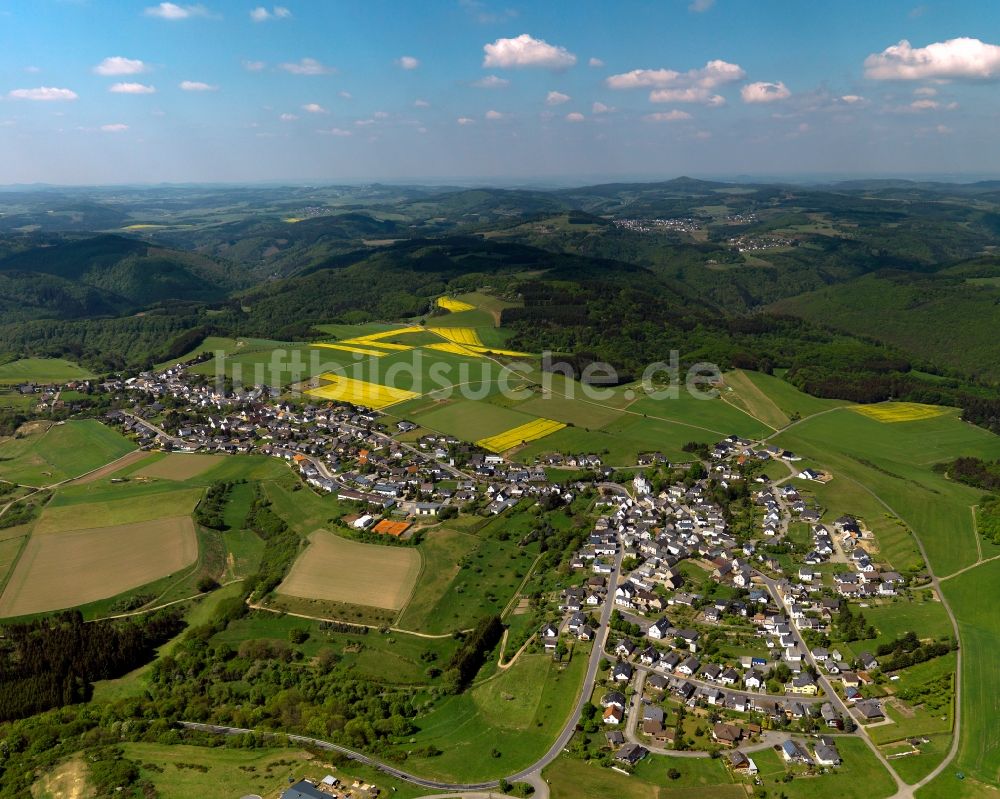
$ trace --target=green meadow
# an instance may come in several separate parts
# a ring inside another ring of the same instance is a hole
[[[989,458],[1000,458],[1000,439],[984,430],[961,422],[954,410],[933,418],[910,422],[884,423],[847,410],[839,410],[808,419],[777,437],[779,444],[817,461],[833,472],[834,482],[853,481],[877,500],[885,512],[893,513],[912,529],[924,546],[936,574],[944,576],[976,562],[978,550],[971,509],[980,500],[981,492],[950,481],[933,470],[934,464],[963,454]]]
[[[86,474],[134,450],[135,446],[116,431],[94,420],[59,422],[47,427],[37,427],[30,434],[0,441],[0,479],[33,486],[50,485]]]
[[[31,382],[42,384],[59,383],[91,379],[95,377],[93,373],[73,362],[57,358],[23,358],[0,364],[0,384],[13,384]]]

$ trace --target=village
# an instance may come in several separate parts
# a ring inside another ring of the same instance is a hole
[[[262,454],[286,460],[308,486],[365,509],[345,520],[358,529],[402,536],[414,521],[431,521],[467,510],[497,516],[529,499],[550,495],[565,503],[584,488],[599,489],[594,526],[582,547],[570,555],[571,584],[554,598],[552,620],[536,633],[537,646],[560,658],[569,640],[601,647],[599,676],[592,686],[592,728],[602,731],[600,747],[612,768],[629,769],[646,757],[686,751],[724,757],[735,774],[754,779],[756,751],[775,750],[790,767],[825,770],[840,765],[839,737],[888,720],[878,697],[867,691],[878,675],[878,657],[828,643],[838,623],[852,615],[848,602],[892,598],[907,590],[908,579],[881,564],[868,545],[873,537],[862,521],[845,513],[826,525],[802,485],[830,482],[832,474],[794,465],[800,459],[790,451],[730,435],[710,448],[697,476],[655,488],[648,474],[670,467],[660,452],[642,454],[637,472],[615,472],[593,454],[547,456],[524,466],[449,436],[426,434],[407,443],[396,438],[417,428],[407,420],[386,426],[379,412],[343,404],[314,405],[288,402],[263,387],[225,393],[178,366],[103,383],[96,390],[127,399],[105,417],[145,447],[192,453]],[[718,495],[746,482],[752,511],[735,526],[731,508],[717,502]],[[789,547],[787,539],[793,523],[809,528],[809,547]],[[753,465],[783,464],[788,476],[772,481]],[[558,480],[558,468],[590,469],[590,479]]]

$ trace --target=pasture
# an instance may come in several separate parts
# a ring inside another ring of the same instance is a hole
[[[415,549],[403,547],[385,547],[351,541],[328,531],[318,530],[309,537],[310,544],[296,560],[285,579],[277,589],[277,593],[302,598],[356,604],[391,610],[399,610],[404,607],[411,594],[420,571],[420,555]]]
[[[552,799],[592,799],[596,797],[614,797],[618,799],[731,799],[745,799],[747,794],[741,784],[734,782],[721,760],[685,758],[648,758],[639,764],[631,776],[611,770],[596,763],[588,763],[564,754],[544,770],[543,776],[549,782]],[[668,779],[666,772],[670,769],[676,769],[681,775],[675,780]]]
[[[951,481],[933,470],[934,464],[954,457],[955,453],[992,459],[1000,457],[1000,438],[958,419],[957,411],[950,409],[940,415],[923,420],[885,424],[845,409],[808,419],[777,436],[778,443],[831,469],[836,477],[832,485],[851,479],[873,496],[885,512],[892,511],[913,530],[925,547],[933,569],[941,577],[976,562],[978,551],[971,508],[979,502],[981,492]]]
[[[45,486],[82,476],[134,450],[135,446],[116,431],[94,420],[83,420],[51,424],[35,424],[26,432],[0,443],[0,479],[33,486]]]
[[[501,433],[514,427],[532,422],[532,417],[492,403],[463,399],[443,400],[426,410],[412,416],[413,421],[424,427],[455,436],[467,441],[474,441]]]
[[[565,722],[579,694],[581,683],[586,670],[587,651],[585,647],[576,649],[568,664],[555,663],[550,656],[539,654],[523,654],[509,670],[497,673],[462,694],[447,697],[428,714],[415,720],[419,730],[413,737],[415,741],[404,746],[408,750],[431,745],[443,751],[436,757],[409,757],[407,762],[417,774],[454,780],[469,780],[503,776],[529,765],[546,751]]]
[[[59,534],[68,531],[117,525],[137,525],[167,518],[190,515],[201,498],[202,490],[197,488],[189,488],[169,491],[129,491],[115,492],[112,488],[102,492],[88,492],[80,494],[59,494],[43,511],[32,532],[35,537]]]
[[[185,516],[143,522],[65,531],[56,535],[35,535],[30,538],[0,599],[0,617],[17,616],[73,607],[109,597],[177,572],[193,563],[199,554],[193,522]]]
[[[479,536],[448,530],[432,531],[419,547],[424,564],[412,596],[398,622],[399,626],[407,629],[436,634],[471,628],[484,616],[500,612],[513,595],[532,564],[535,555],[515,543],[518,532],[511,530],[511,540],[503,541],[487,537],[486,527]],[[498,522],[506,529],[512,516]]]
[[[53,358],[23,358],[0,364],[0,384],[16,384],[30,382],[41,384],[63,383],[73,381],[92,379],[96,376],[88,370],[72,362],[63,359]]]
[[[176,481],[186,481],[202,474],[225,460],[225,456],[217,455],[170,453],[133,473],[133,477],[154,478]]]
[[[956,764],[970,776],[989,785],[995,784],[1000,773],[1000,726],[996,723],[1000,708],[1000,695],[995,688],[1000,682],[1000,659],[995,651],[1000,637],[1000,615],[996,611],[994,598],[1000,581],[1000,561],[995,560],[980,565],[964,574],[942,583],[942,589],[959,621],[962,650],[961,694],[962,708],[960,736],[961,742]]]

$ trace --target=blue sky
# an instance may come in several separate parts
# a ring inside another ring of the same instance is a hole
[[[0,183],[88,183],[420,180],[567,181],[621,177],[943,174],[977,176],[1000,174],[1000,4],[987,2],[708,0],[506,2],[502,0],[284,0],[281,4],[212,0],[201,3],[114,0],[0,0]]]

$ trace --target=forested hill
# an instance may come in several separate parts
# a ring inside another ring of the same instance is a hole
[[[145,242],[113,235],[101,235],[92,237],[42,238],[0,259],[0,305],[6,321],[48,318],[64,319],[130,313],[167,300],[215,301],[227,297],[232,265],[199,255],[152,246]]]

